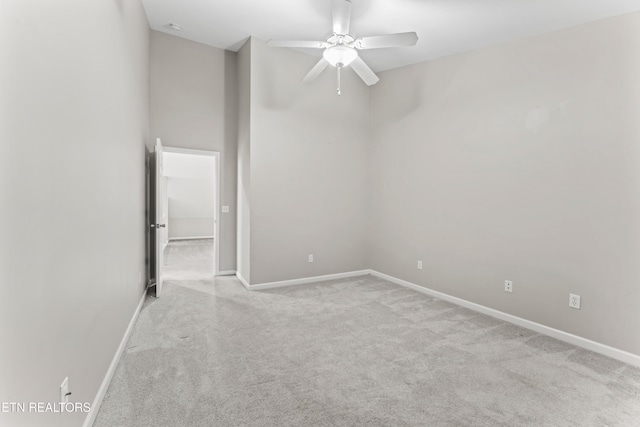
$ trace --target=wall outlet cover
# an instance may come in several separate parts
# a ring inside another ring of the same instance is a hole
[[[505,292],[512,293],[513,291],[513,282],[509,280],[505,280],[505,283],[504,288]]]
[[[570,294],[569,297],[569,307],[576,309],[580,309],[581,303],[581,297],[578,295],[574,294]]]

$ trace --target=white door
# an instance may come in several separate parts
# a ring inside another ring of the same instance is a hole
[[[156,221],[155,226],[155,268],[156,290],[156,298],[161,295],[163,280],[161,273],[163,262],[163,255],[164,243],[163,233],[166,229],[166,220],[167,214],[164,210],[165,206],[163,202],[165,196],[163,182],[163,148],[160,140],[158,137],[155,147],[155,211],[155,217]]]

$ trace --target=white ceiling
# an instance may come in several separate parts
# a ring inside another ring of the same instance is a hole
[[[364,36],[411,31],[417,32],[419,39],[416,47],[372,50],[361,52],[362,57],[374,71],[381,71],[448,55],[501,43],[532,35],[540,34],[600,19],[640,10],[640,0],[353,0],[351,33],[356,36]],[[142,0],[152,29],[231,51],[237,51],[251,35],[261,39],[325,40],[331,31],[331,0]],[[170,22],[183,28],[178,32],[167,28]],[[313,52],[319,56],[322,52]]]

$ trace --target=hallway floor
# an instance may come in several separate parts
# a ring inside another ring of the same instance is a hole
[[[196,239],[192,240],[178,240],[170,241],[164,250],[164,265],[162,271],[164,280],[200,280],[213,279],[214,263],[213,250],[214,239]]]
[[[369,276],[261,291],[247,291],[234,276],[213,278],[196,260],[206,261],[207,249],[177,245],[167,260],[191,260],[184,264],[190,271],[171,266],[161,299],[147,298],[94,425],[98,427],[151,426],[596,426],[640,426],[640,369],[519,327]]]

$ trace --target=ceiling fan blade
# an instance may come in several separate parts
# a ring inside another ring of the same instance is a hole
[[[356,57],[350,65],[353,69],[368,86],[376,84],[379,80],[379,78],[360,57]]]
[[[284,40],[268,40],[267,45],[271,47],[279,47],[302,48],[325,48],[330,46],[327,42],[323,41],[306,41]]]
[[[340,34],[344,35],[349,34],[351,14],[351,0],[332,0],[333,33]]]
[[[306,83],[315,79],[316,79],[329,64],[330,63],[323,58],[308,72],[308,74],[303,78],[302,83]]]
[[[396,47],[413,46],[417,43],[418,37],[415,32],[407,32],[405,33],[401,33],[385,35],[374,36],[359,38],[355,41],[355,47],[359,49],[366,49],[387,48]]]

